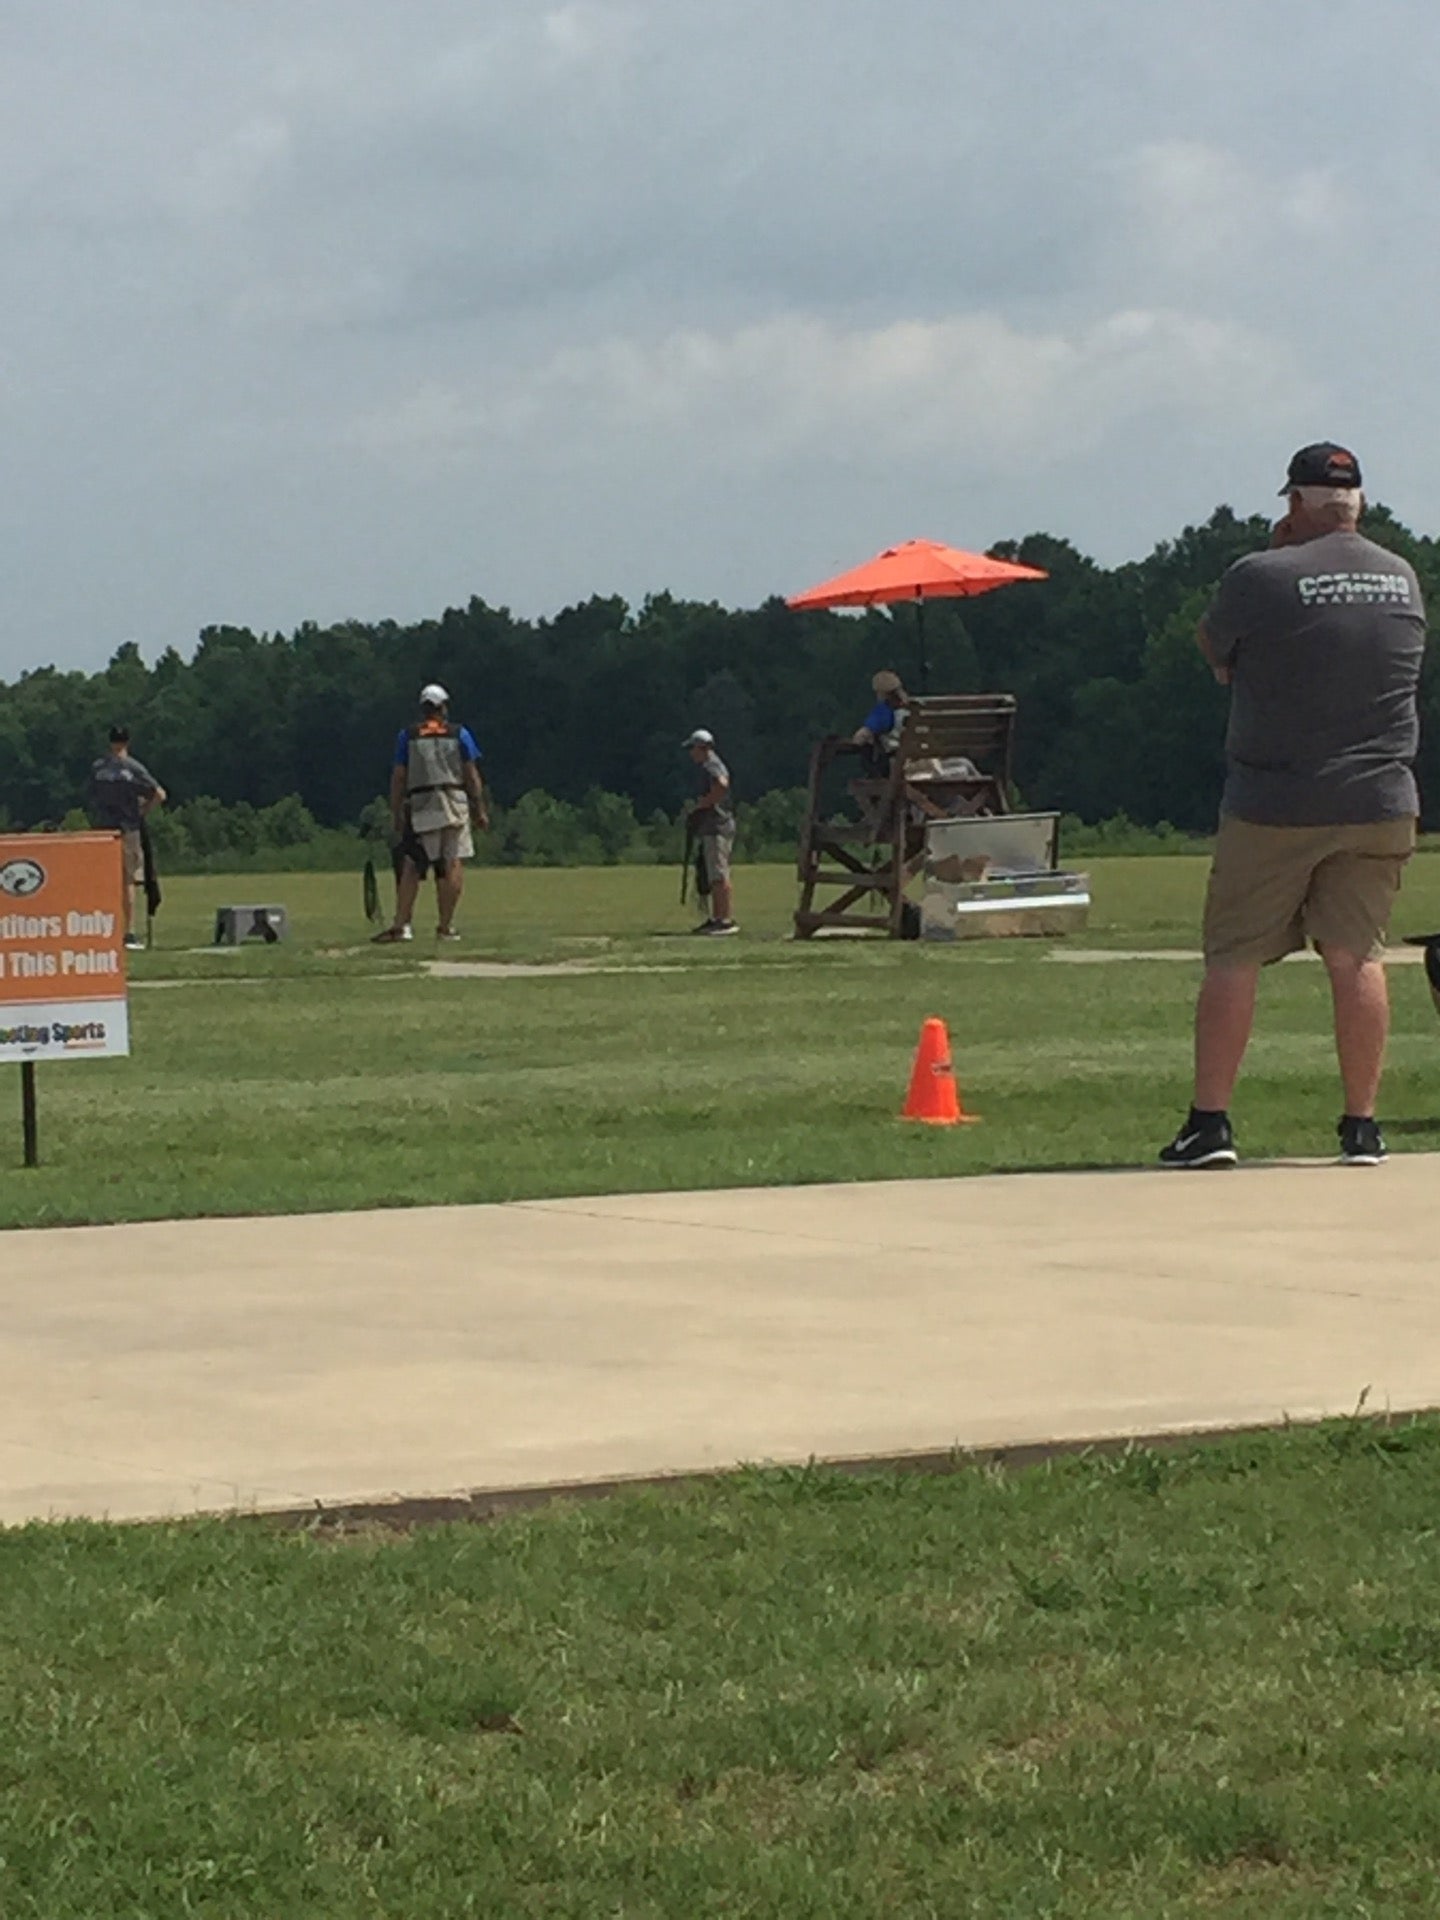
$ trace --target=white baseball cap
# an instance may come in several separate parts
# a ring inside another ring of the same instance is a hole
[[[715,744],[714,735],[708,729],[695,729],[682,744],[686,748],[698,745],[711,746]]]
[[[449,697],[447,690],[437,683],[430,683],[421,689],[419,697],[420,705],[437,707],[448,705]]]

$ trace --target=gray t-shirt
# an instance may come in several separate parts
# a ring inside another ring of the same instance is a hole
[[[140,802],[143,797],[158,791],[158,784],[143,764],[128,754],[107,754],[93,764],[89,795],[99,826],[111,830],[138,831],[142,818]]]
[[[714,806],[698,809],[692,817],[696,833],[728,833],[734,831],[735,819],[728,770],[718,754],[711,750],[702,763],[697,763],[698,796],[703,797],[717,781],[724,783],[724,795]]]
[[[1425,614],[1417,578],[1407,562],[1351,530],[1242,558],[1224,576],[1204,620],[1212,654],[1233,676],[1222,813],[1263,825],[1356,825],[1418,813],[1418,795],[1411,767],[1418,745],[1417,689],[1426,634]]]

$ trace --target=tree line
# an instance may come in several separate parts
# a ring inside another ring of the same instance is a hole
[[[163,872],[340,871],[367,858],[388,859],[391,836],[389,800],[372,799],[355,823],[326,828],[294,794],[258,810],[243,799],[229,806],[203,794],[151,813],[148,823],[158,865]],[[479,865],[580,866],[675,864],[683,858],[686,837],[683,816],[658,809],[641,821],[629,797],[593,789],[576,805],[537,789],[529,789],[509,808],[491,801],[489,830],[475,837],[475,860]],[[735,854],[743,861],[783,861],[793,858],[806,803],[805,789],[776,790],[739,805]],[[76,807],[54,824],[64,831],[82,830],[91,823],[84,809]]]
[[[854,729],[870,705],[870,674],[892,665],[915,687],[915,610],[793,614],[778,598],[745,611],[654,594],[637,607],[597,596],[547,619],[528,620],[479,599],[417,624],[349,621],[266,635],[228,626],[205,628],[190,659],[169,648],[151,664],[128,642],[96,674],[41,666],[0,687],[0,825],[58,824],[83,801],[89,769],[113,720],[129,723],[136,751],[168,789],[192,852],[218,830],[217,807],[264,847],[303,844],[319,832],[373,826],[397,730],[411,717],[419,685],[437,679],[452,691],[452,712],[480,739],[487,779],[509,825],[492,858],[573,858],[575,846],[663,847],[694,778],[679,742],[694,725],[714,730],[742,801],[773,795],[764,831],[790,815],[816,737]],[[1194,652],[1193,628],[1215,583],[1232,560],[1265,544],[1269,523],[1221,509],[1140,560],[1105,568],[1063,540],[1039,533],[993,551],[1048,569],[1049,581],[926,606],[932,691],[1011,691],[1019,698],[1015,772],[1022,803],[1098,822],[1114,818],[1205,833],[1215,822],[1227,698]],[[1430,603],[1440,607],[1440,541],[1413,534],[1382,507],[1370,510],[1365,530],[1415,565]],[[1420,777],[1429,823],[1440,823],[1440,679],[1426,663]]]

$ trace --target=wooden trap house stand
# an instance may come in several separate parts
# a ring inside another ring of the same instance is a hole
[[[835,735],[819,741],[812,751],[806,812],[798,851],[799,900],[793,922],[797,939],[834,931],[882,932],[892,938],[954,939],[974,933],[1063,932],[1082,924],[1090,901],[1083,877],[1058,872],[1058,814],[1013,814],[1010,804],[1016,700],[1012,694],[929,695],[912,701],[891,755]],[[925,910],[908,892],[922,874],[925,880]]]
[[[120,836],[114,833],[0,835],[0,1061],[15,1061],[20,1067],[24,1164],[38,1165],[37,1062],[128,1055],[129,1051],[128,1002],[123,941],[123,905]]]

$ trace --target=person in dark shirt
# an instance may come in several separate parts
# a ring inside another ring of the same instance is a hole
[[[1260,969],[1314,942],[1328,972],[1344,1106],[1338,1125],[1339,1157],[1348,1165],[1371,1166],[1386,1157],[1376,1111],[1388,1026],[1384,939],[1402,871],[1415,845],[1418,793],[1412,767],[1418,744],[1417,692],[1426,637],[1426,616],[1417,576],[1407,562],[1358,531],[1364,503],[1359,462],[1345,447],[1324,441],[1301,449],[1293,458],[1282,490],[1289,504],[1267,551],[1244,556],[1224,575],[1196,636],[1202,653],[1231,698],[1221,816],[1204,915],[1204,975],[1195,1016],[1195,1081],[1191,1112],[1160,1160],[1173,1168],[1230,1165],[1237,1159],[1228,1106],[1252,1027]]]
[[[90,809],[98,827],[121,834],[123,889],[124,945],[133,950],[145,944],[135,930],[135,893],[144,881],[142,822],[151,809],[165,802],[166,792],[145,766],[131,755],[129,727],[116,724],[109,729],[109,752],[94,763],[90,778]]]

